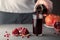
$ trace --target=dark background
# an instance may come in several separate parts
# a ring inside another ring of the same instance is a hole
[[[60,0],[51,0],[53,3],[53,11],[52,12],[58,15],[60,15]]]

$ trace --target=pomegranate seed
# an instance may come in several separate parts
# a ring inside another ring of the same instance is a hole
[[[8,33],[6,30],[5,33]]]
[[[6,36],[9,37],[9,35]]]
[[[6,35],[3,36],[6,37]]]
[[[8,38],[7,40],[9,40]]]
[[[28,39],[30,36],[27,36]]]

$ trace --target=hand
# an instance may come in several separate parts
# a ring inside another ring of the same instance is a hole
[[[34,8],[34,13],[36,11],[36,7],[41,4],[43,4],[48,10],[48,12],[51,12],[53,7],[53,5],[51,1],[49,0],[38,0],[35,5]]]

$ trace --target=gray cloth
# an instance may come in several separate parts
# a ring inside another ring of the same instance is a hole
[[[4,12],[0,12],[0,24],[31,24],[32,22],[32,17],[33,13],[19,13],[21,14],[17,13],[10,13]]]
[[[25,13],[34,12],[34,8],[35,2],[34,1],[36,0],[0,0],[0,11],[8,12],[19,13]]]

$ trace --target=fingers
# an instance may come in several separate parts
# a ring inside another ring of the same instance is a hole
[[[38,0],[35,5],[34,8],[34,13],[36,11],[36,7],[41,4],[42,4],[48,9],[48,13],[50,13],[51,12],[53,8],[53,4],[52,1],[48,0]]]
[[[37,1],[34,7],[34,13],[36,11],[36,7],[39,5],[38,1]]]

